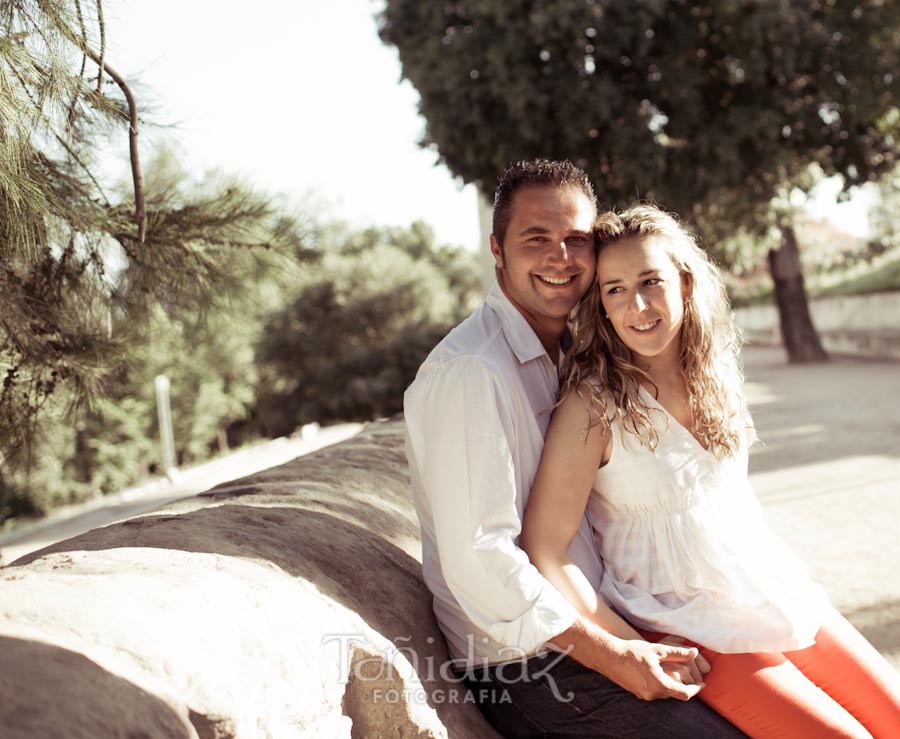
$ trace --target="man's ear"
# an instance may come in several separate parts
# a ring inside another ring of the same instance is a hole
[[[504,266],[503,251],[493,232],[490,236],[490,250],[495,260],[496,267],[503,270]]]

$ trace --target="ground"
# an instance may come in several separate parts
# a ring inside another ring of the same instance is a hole
[[[827,587],[833,602],[896,667],[900,669],[900,542],[897,532],[900,527],[900,363],[835,357],[828,364],[788,366],[782,349],[756,347],[745,350],[746,386],[762,444],[752,451],[750,464],[752,484],[763,504],[768,522],[809,565],[812,575]]]

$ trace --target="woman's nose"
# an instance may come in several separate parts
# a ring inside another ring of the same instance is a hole
[[[638,313],[639,313],[646,309],[647,305],[645,298],[640,291],[634,291],[632,301],[631,300],[632,306],[631,307]]]

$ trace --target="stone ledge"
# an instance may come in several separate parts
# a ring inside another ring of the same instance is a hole
[[[353,439],[134,519],[95,530],[24,557],[0,571],[0,734],[8,739],[43,736],[214,739],[261,737],[280,739],[323,737],[496,737],[473,705],[446,699],[461,688],[442,679],[437,668],[449,659],[431,611],[431,598],[421,579],[418,525],[409,495],[401,421],[373,425]]]

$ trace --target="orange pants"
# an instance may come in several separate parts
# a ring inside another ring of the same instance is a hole
[[[862,635],[834,610],[819,631],[814,645],[802,650],[780,653],[723,654],[700,647],[701,651],[713,668],[704,677],[706,684],[697,697],[754,739],[900,739],[900,676]]]

